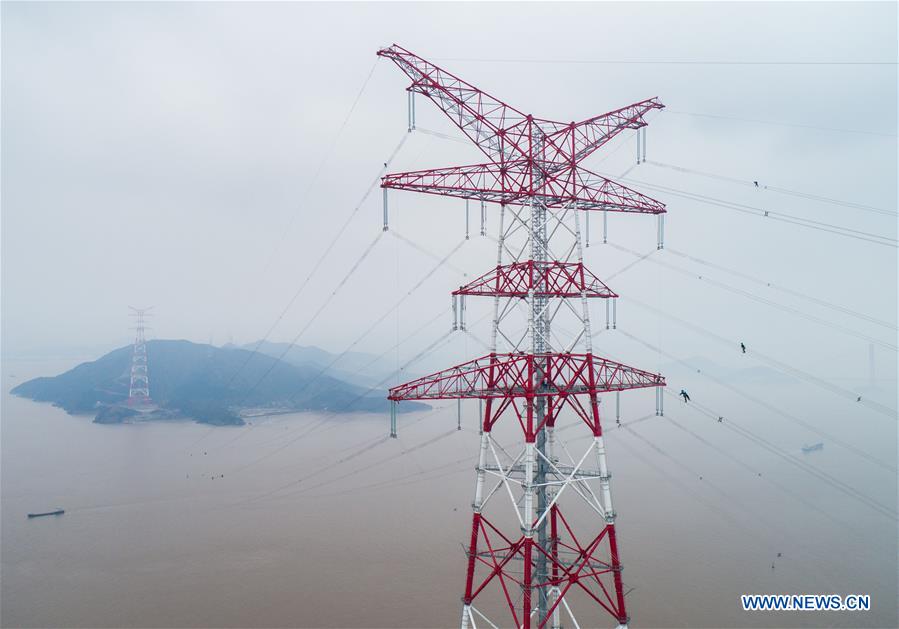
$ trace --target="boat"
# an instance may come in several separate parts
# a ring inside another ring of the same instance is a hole
[[[64,509],[59,509],[47,512],[35,513],[29,513],[27,516],[29,519],[32,518],[61,515],[65,513]]]
[[[816,451],[823,450],[824,445],[823,442],[820,442],[809,446],[810,445],[802,446],[802,452],[807,454]]]

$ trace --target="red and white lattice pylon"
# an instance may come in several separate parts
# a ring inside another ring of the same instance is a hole
[[[601,393],[665,386],[662,376],[602,358],[593,353],[588,299],[614,299],[618,296],[584,266],[579,211],[627,212],[659,215],[660,224],[665,205],[587,170],[579,163],[621,131],[645,127],[644,114],[663,106],[654,98],[578,123],[559,123],[526,115],[395,44],[377,53],[395,63],[410,79],[410,113],[414,93],[429,98],[487,155],[488,163],[386,175],[383,179],[386,229],[386,189],[409,190],[499,205],[499,232],[496,268],[452,293],[459,303],[453,328],[464,329],[464,299],[469,296],[493,297],[493,323],[490,354],[390,389],[394,406],[402,400],[481,399],[484,404],[460,627],[496,626],[536,627],[597,626],[606,612],[623,628],[628,623],[606,454],[599,409]],[[556,432],[562,421],[586,427],[589,445],[580,451],[566,445]],[[517,436],[515,448],[504,448],[493,429],[503,418]],[[506,497],[512,505],[502,510]]]

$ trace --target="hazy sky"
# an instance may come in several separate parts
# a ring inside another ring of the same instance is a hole
[[[2,307],[4,355],[20,355],[128,343],[128,306],[154,305],[154,336],[216,343],[253,341],[267,332],[405,134],[405,75],[374,52],[395,41],[527,112],[568,122],[657,95],[669,108],[650,117],[647,157],[651,160],[895,211],[896,203],[896,65],[770,64],[674,64],[661,61],[896,62],[896,3],[670,3],[656,4],[574,4],[2,3]],[[896,334],[677,257],[676,250],[884,319],[896,322],[896,249],[745,214],[643,189],[669,205],[665,250],[658,259],[894,344]],[[646,262],[611,280],[613,289],[826,376],[863,374],[869,342]],[[392,228],[299,342],[340,352],[433,267],[435,261],[395,237],[398,233],[441,258],[463,239],[463,202],[398,193],[392,195]],[[449,329],[449,291],[495,264],[494,243],[476,236],[357,348],[380,353],[443,308],[447,313],[390,359],[402,363]],[[896,218],[643,164],[629,178],[896,238]],[[375,189],[306,289],[270,335],[276,342],[293,339],[380,230],[381,196]],[[717,354],[720,348],[623,300],[618,315],[623,328],[683,356]],[[480,154],[470,146],[418,132],[410,135],[390,167],[395,171],[477,162]],[[655,222],[646,216],[610,217],[610,240],[642,253],[654,248]],[[634,137],[630,132],[592,157],[586,166],[617,175],[634,163]],[[586,261],[601,279],[633,260],[617,249],[594,245]],[[434,106],[421,100],[417,111],[420,128],[460,136]],[[462,337],[427,366],[484,352],[473,338]],[[691,112],[874,133],[853,133],[695,116]],[[616,355],[647,356],[644,348],[610,336]],[[878,365],[894,370],[895,352],[877,349]],[[345,128],[341,124],[374,65],[374,69]],[[469,306],[472,321],[487,312],[487,303]],[[592,241],[598,243],[600,219],[593,218]],[[489,338],[483,324],[472,332]],[[586,63],[629,60],[653,63]]]

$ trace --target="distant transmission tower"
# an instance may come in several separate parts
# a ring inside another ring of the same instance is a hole
[[[579,163],[624,130],[645,128],[644,114],[664,106],[653,98],[577,123],[555,122],[526,115],[396,44],[377,53],[395,63],[410,79],[410,119],[414,112],[414,94],[424,95],[437,105],[490,160],[486,163],[388,175],[381,180],[385,193],[385,230],[387,189],[406,190],[499,204],[499,235],[496,267],[454,293],[457,329],[465,329],[464,300],[469,296],[493,297],[493,322],[490,354],[390,389],[389,400],[480,399],[484,404],[460,627],[496,626],[534,627],[599,626],[599,614],[610,614],[620,628],[628,624],[606,453],[600,417],[600,394],[615,392],[616,408],[621,390],[656,387],[656,413],[660,415],[663,377],[594,355],[588,301],[594,297],[613,303],[618,296],[583,265],[580,211],[623,212],[658,215],[658,248],[662,247],[664,204],[586,170]],[[562,420],[588,429],[589,446],[583,451],[564,443],[555,430]],[[506,497],[511,499],[511,509],[486,509]],[[515,447],[506,449],[499,442],[515,434]],[[493,434],[498,423],[503,435]]]
[[[135,317],[135,338],[133,346],[128,403],[132,406],[144,406],[152,403],[150,396],[147,349],[145,335],[145,318],[151,308],[141,309],[129,307],[132,311],[131,316]]]

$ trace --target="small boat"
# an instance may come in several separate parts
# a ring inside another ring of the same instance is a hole
[[[32,518],[61,515],[65,513],[64,509],[59,509],[52,511],[48,512],[34,513],[29,513],[27,516],[29,519]]]
[[[807,445],[802,447],[802,452],[806,454],[817,451],[823,450],[824,444],[820,442],[813,445]]]

